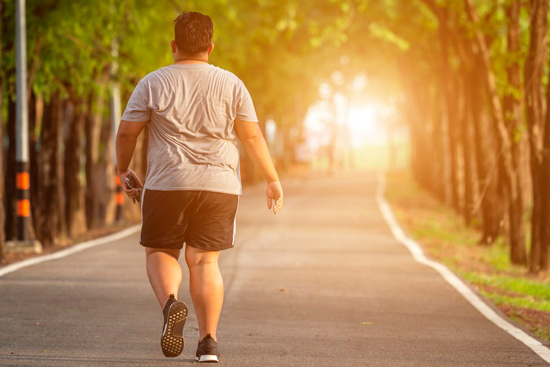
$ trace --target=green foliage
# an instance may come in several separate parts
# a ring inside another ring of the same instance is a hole
[[[390,30],[386,28],[375,23],[370,23],[369,29],[373,37],[381,39],[386,41],[397,46],[401,51],[406,51],[410,49],[410,44],[395,34]]]
[[[172,62],[169,43],[173,36],[173,19],[183,10],[199,11],[212,16],[215,28],[214,41],[216,46],[210,62],[236,73],[250,89],[260,114],[279,116],[278,122],[292,124],[299,122],[308,106],[318,97],[318,86],[336,70],[343,72],[346,80],[351,80],[356,73],[365,73],[383,80],[381,94],[396,95],[400,89],[395,60],[408,59],[408,72],[431,75],[437,58],[429,57],[438,51],[439,16],[422,0],[405,1],[387,0],[245,0],[241,1],[219,0],[204,1],[190,0],[183,3],[169,0],[115,0],[91,2],[84,0],[27,0],[27,10],[29,70],[34,92],[48,97],[53,91],[60,91],[63,96],[83,99],[106,88],[106,77],[114,61],[120,65],[115,80],[121,83],[124,101],[138,80],[148,73]],[[494,2],[476,1],[477,11],[484,21],[474,25],[467,20],[461,0],[434,2],[449,15],[449,27],[460,30],[463,37],[470,37],[472,28],[480,27],[492,42],[491,50],[499,88],[503,94],[512,94],[519,98],[522,92],[510,87],[506,77],[506,68],[512,62],[522,62],[527,51],[529,15],[525,9],[521,11],[521,49],[518,55],[508,55],[506,49],[506,7],[510,1],[501,0]],[[14,70],[14,10],[12,2],[5,2],[2,70]],[[14,95],[13,73],[9,73],[5,87],[8,95]],[[455,70],[461,66],[455,49],[450,61]],[[351,61],[344,67],[339,61],[343,54]],[[111,51],[113,44],[118,45],[118,56],[113,57]]]
[[[426,11],[418,13],[419,7],[415,2],[358,0],[247,0],[239,1],[217,0],[207,1],[191,0],[183,3],[167,0],[115,0],[93,2],[82,0],[27,0],[27,11],[29,70],[33,91],[46,97],[58,90],[63,96],[83,100],[105,88],[107,76],[114,61],[120,65],[115,79],[121,83],[123,100],[129,94],[138,80],[148,73],[172,62],[169,43],[173,36],[173,19],[183,10],[199,11],[211,16],[215,27],[214,42],[216,46],[210,62],[236,73],[246,83],[252,94],[261,115],[273,114],[281,117],[280,123],[297,124],[304,115],[308,105],[318,98],[318,86],[335,70],[342,69],[339,56],[346,55],[351,61],[345,71],[350,71],[347,80],[352,80],[353,74],[376,69],[375,75],[391,80],[386,85],[395,92],[398,85],[391,59],[397,54],[410,49],[410,44],[425,43],[434,31],[434,19]],[[5,38],[2,66],[6,71],[14,68],[13,27],[14,10],[12,2],[7,2],[4,17]],[[9,95],[14,95],[13,81],[9,80],[6,86]],[[113,57],[111,51],[113,44],[118,45],[118,56]],[[419,33],[428,37],[418,37]]]

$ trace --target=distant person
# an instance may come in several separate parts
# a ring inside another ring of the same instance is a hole
[[[252,100],[242,81],[232,73],[209,64],[209,56],[213,50],[213,23],[208,16],[194,12],[184,12],[175,21],[175,40],[170,41],[174,63],[149,74],[138,83],[123,114],[116,142],[118,173],[126,193],[132,199],[137,198],[140,190],[126,186],[126,179],[131,175],[143,192],[141,197],[142,225],[140,243],[145,247],[147,272],[151,285],[164,313],[164,323],[161,340],[162,352],[168,357],[177,357],[183,351],[183,328],[187,315],[187,306],[176,298],[183,274],[178,259],[185,242],[185,258],[190,274],[190,291],[198,322],[199,340],[196,356],[198,362],[219,362],[216,331],[223,302],[223,282],[218,265],[219,251],[234,247],[236,212],[241,188],[238,150],[235,144],[236,136],[240,139],[246,151],[267,182],[267,207],[276,214],[283,206],[283,191],[259,126]],[[138,136],[148,123],[150,128],[145,187],[129,166]]]

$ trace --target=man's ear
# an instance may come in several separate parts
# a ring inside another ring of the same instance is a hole
[[[212,52],[214,48],[214,44],[212,41],[211,43],[208,50],[208,54],[209,56]]]
[[[171,40],[170,44],[171,46],[171,51],[172,53],[176,53],[176,45],[175,40]]]

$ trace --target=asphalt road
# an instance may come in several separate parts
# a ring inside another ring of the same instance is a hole
[[[240,203],[236,247],[222,254],[222,270],[226,286],[226,300],[218,333],[222,364],[226,366],[454,366],[548,366],[543,360],[521,343],[485,319],[433,270],[414,261],[406,248],[393,238],[377,207],[375,199],[376,180],[374,175],[362,175],[286,184],[285,208],[276,218],[266,210],[262,187],[246,188]],[[162,322],[162,314],[147,280],[142,249],[135,234],[124,239],[52,261],[25,268],[0,278],[0,366],[175,366],[192,364],[198,335],[186,280],[179,295],[192,308],[185,331],[186,345],[181,357],[168,359],[163,356],[159,344]]]

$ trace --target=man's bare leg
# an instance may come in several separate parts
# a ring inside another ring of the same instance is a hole
[[[216,331],[223,303],[224,289],[222,277],[218,265],[219,251],[208,251],[186,246],[185,255],[190,274],[190,291],[198,321],[200,341],[209,333],[217,342]]]
[[[182,271],[178,260],[180,253],[180,249],[159,249],[146,247],[146,264],[148,277],[154,292],[163,309],[169,297],[173,293],[177,300],[178,291],[182,278]]]

